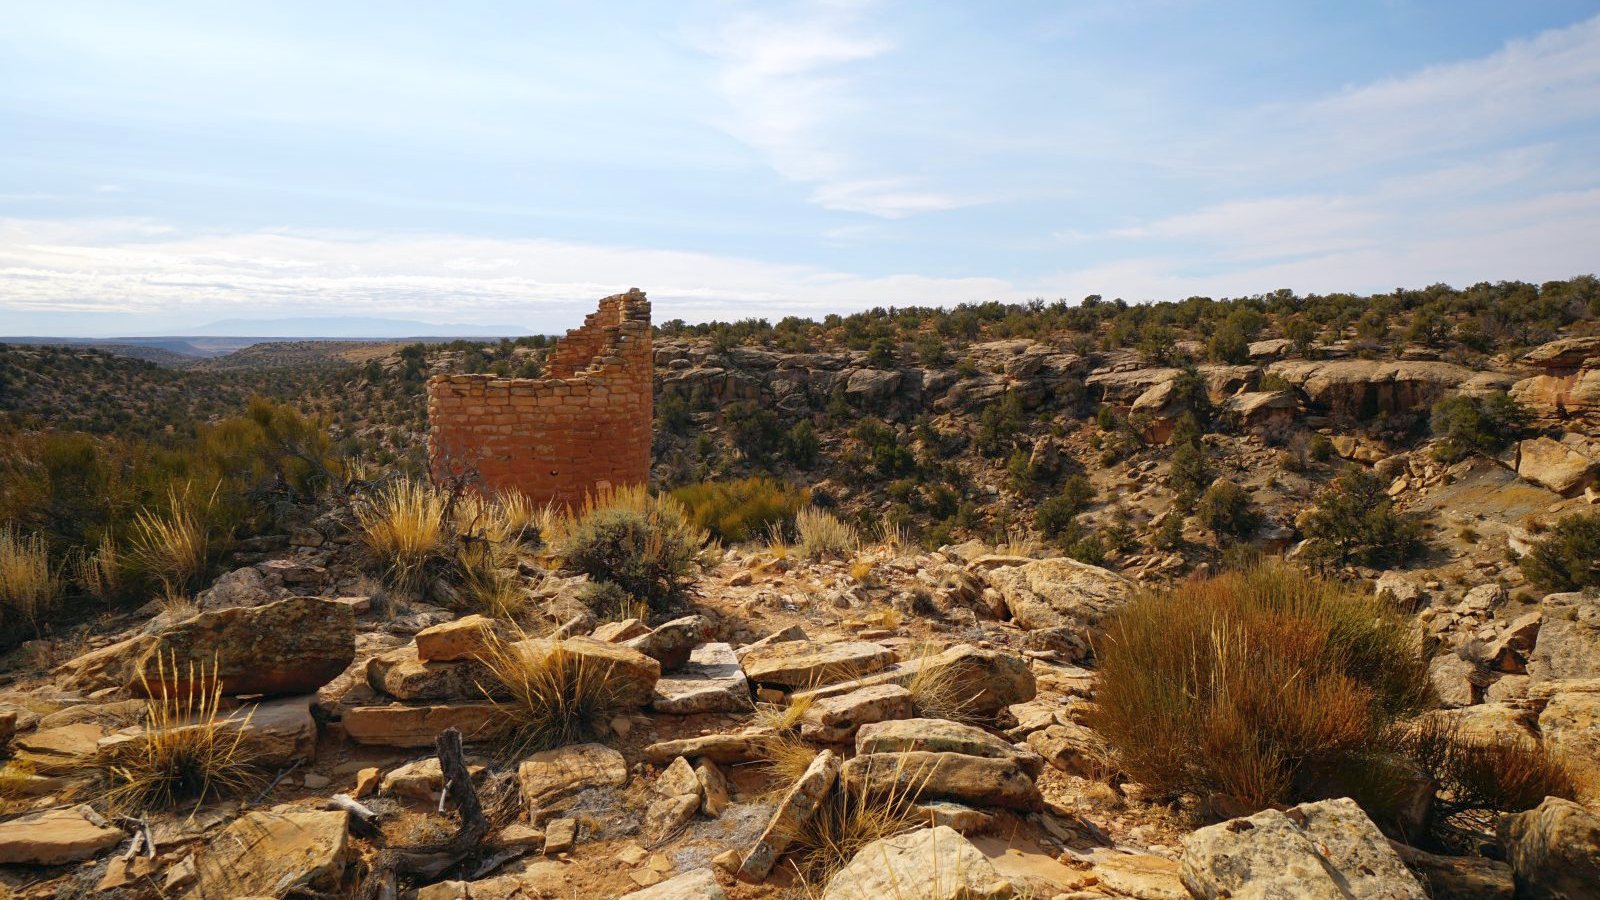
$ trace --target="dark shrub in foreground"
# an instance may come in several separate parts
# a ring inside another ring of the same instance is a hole
[[[1343,791],[1380,813],[1392,799],[1387,781],[1372,774],[1389,768],[1391,757],[1380,752],[1391,723],[1424,707],[1430,698],[1426,664],[1415,628],[1377,598],[1279,564],[1182,583],[1170,591],[1138,597],[1115,618],[1094,645],[1100,663],[1097,726],[1116,752],[1121,770],[1134,780],[1166,793],[1190,792],[1252,809]]]

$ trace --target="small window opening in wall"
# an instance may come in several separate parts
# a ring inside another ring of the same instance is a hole
[[[550,477],[554,477],[558,475],[558,471],[554,469],[553,469],[551,470],[550,471]]]

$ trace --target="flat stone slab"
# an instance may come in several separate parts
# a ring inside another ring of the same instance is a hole
[[[599,744],[590,743],[565,746],[531,755],[521,763],[518,769],[518,779],[526,806],[530,810],[536,810],[557,799],[592,787],[621,787],[628,781],[628,768],[624,758],[618,751]]]
[[[792,688],[812,687],[856,678],[882,669],[897,660],[893,651],[875,643],[855,641],[826,642],[803,640],[777,643],[751,650],[742,657],[742,664],[746,677],[759,684],[769,684]]]
[[[45,810],[0,823],[0,864],[60,865],[89,858],[121,842],[126,835],[119,829],[112,827],[86,804],[70,808]]]
[[[355,742],[367,745],[409,748],[434,747],[438,734],[453,726],[460,730],[466,742],[497,740],[509,734],[511,724],[496,704],[488,702],[451,704],[393,704],[345,707],[342,711],[341,720],[346,733]]]
[[[775,732],[767,728],[756,728],[740,733],[707,735],[661,742],[649,745],[643,751],[647,761],[664,765],[680,755],[692,760],[702,759],[721,764],[743,763],[763,758],[767,745]]]
[[[656,683],[651,708],[657,712],[672,714],[689,714],[715,712],[743,712],[753,710],[748,679],[728,643],[708,643],[694,649],[689,656],[688,662],[679,670],[663,676]]]

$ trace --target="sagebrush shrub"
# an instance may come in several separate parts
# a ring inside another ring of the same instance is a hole
[[[697,553],[708,538],[705,532],[692,523],[682,505],[669,497],[651,497],[642,486],[603,491],[589,498],[581,509],[552,520],[552,546],[568,568],[587,574],[596,581],[610,581],[657,611],[663,610],[679,597],[695,570]]]
[[[1120,612],[1094,642],[1100,669],[1096,726],[1115,750],[1119,767],[1133,779],[1161,791],[1227,797],[1253,808],[1306,799],[1369,762],[1391,722],[1422,709],[1431,695],[1418,631],[1380,600],[1278,563],[1183,583],[1168,591],[1139,596]]]

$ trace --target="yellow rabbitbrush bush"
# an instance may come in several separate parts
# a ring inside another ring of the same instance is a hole
[[[1385,769],[1388,730],[1394,721],[1423,709],[1431,699],[1425,660],[1416,628],[1373,595],[1355,593],[1280,563],[1182,583],[1168,591],[1139,596],[1117,615],[1094,644],[1100,667],[1096,726],[1112,746],[1122,771],[1159,791],[1225,798],[1253,809],[1315,797],[1328,790],[1342,790],[1381,815],[1385,788],[1375,776],[1362,783],[1362,774]]]
[[[55,571],[51,568],[47,549],[40,535],[25,536],[9,525],[0,529],[0,606],[5,620],[16,619],[26,622],[37,631],[40,618],[54,607],[60,596],[61,586]],[[11,624],[1,620],[0,624]]]
[[[222,684],[213,671],[190,663],[186,678],[179,678],[176,660],[159,656],[155,684],[140,676],[148,696],[144,734],[113,745],[106,753],[104,767],[108,785],[104,798],[111,809],[136,815],[146,810],[171,808],[181,802],[193,801],[196,808],[208,801],[245,795],[264,786],[265,780],[245,740],[251,715],[225,715],[221,708]]]
[[[678,488],[671,492],[671,497],[684,505],[694,522],[720,540],[735,543],[760,538],[775,528],[783,529],[809,499],[809,492],[803,488],[792,487],[772,479],[760,476],[728,481],[707,481]]]

